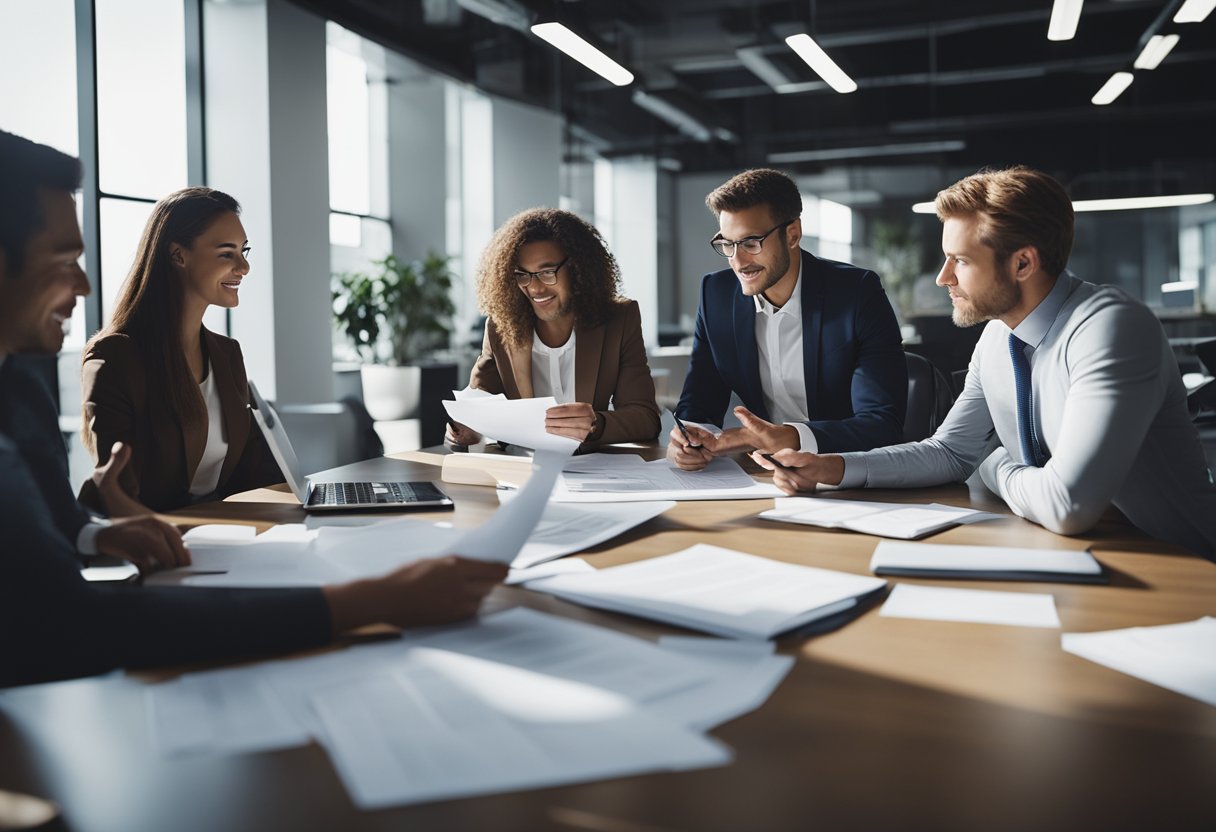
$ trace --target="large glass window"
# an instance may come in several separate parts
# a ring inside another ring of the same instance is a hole
[[[814,254],[825,259],[847,262],[852,260],[853,224],[853,211],[847,206],[830,200],[803,194],[802,228],[805,246]]]

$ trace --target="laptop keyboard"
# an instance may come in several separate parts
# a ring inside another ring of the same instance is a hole
[[[342,483],[314,483],[309,505],[335,505],[399,504],[442,499],[443,494],[430,483],[390,482],[383,483],[366,482],[346,482]]]

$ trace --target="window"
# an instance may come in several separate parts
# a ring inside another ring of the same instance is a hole
[[[853,224],[853,212],[848,206],[825,199],[803,194],[802,226],[805,246],[813,253],[825,259],[847,262],[852,260]]]

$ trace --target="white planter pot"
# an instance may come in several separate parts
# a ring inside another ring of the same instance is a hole
[[[420,395],[421,369],[415,366],[398,367],[375,365],[362,365],[361,376],[364,403],[369,414],[375,421],[388,421],[410,418],[417,415]]]

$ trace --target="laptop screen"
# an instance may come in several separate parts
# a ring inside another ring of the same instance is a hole
[[[260,394],[254,383],[250,380],[249,385],[251,400],[250,406],[255,419],[265,438],[274,457],[292,490],[303,505],[308,496],[308,482],[301,470],[298,459],[276,411]]]

